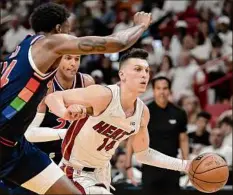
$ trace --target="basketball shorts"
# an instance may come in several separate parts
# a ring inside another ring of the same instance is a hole
[[[48,157],[48,155],[43,152],[23,138],[15,147],[8,148],[10,147],[0,143],[0,158],[2,159],[0,163],[0,178],[2,179],[23,187],[39,194],[43,194],[59,179],[64,175],[65,175],[63,171]],[[10,161],[9,156],[12,156],[11,160]]]
[[[110,186],[111,178],[110,173],[108,169],[108,167],[101,169],[94,169],[94,171],[83,171],[86,169],[82,170],[77,170],[72,167],[62,164],[61,169],[64,171],[67,176],[82,193],[83,194],[110,194],[108,195],[112,194],[110,191]]]

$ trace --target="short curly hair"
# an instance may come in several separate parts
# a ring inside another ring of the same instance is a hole
[[[132,48],[122,55],[119,61],[119,65],[121,69],[123,62],[124,62],[130,58],[137,58],[146,60],[148,56],[148,52],[146,50],[138,48]]]
[[[55,28],[57,24],[62,24],[67,20],[70,15],[70,14],[67,9],[60,5],[55,3],[50,2],[41,5],[37,7],[31,15],[30,19],[30,23],[32,28],[36,33],[41,32],[50,32]]]

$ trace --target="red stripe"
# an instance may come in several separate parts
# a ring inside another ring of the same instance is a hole
[[[66,176],[70,179],[75,186],[81,193],[81,194],[85,195],[86,194],[85,190],[82,185],[81,185],[76,181],[73,180],[73,176],[74,170],[72,167],[68,166],[67,166],[63,164],[63,166],[61,166],[61,169],[65,172]]]
[[[78,182],[74,181],[73,182],[74,184],[81,193],[85,195],[86,193],[84,189]]]
[[[64,157],[64,155],[66,146],[67,146],[70,140],[70,138],[72,135],[75,129],[74,127],[75,127],[78,121],[74,121],[68,129],[65,137],[62,143],[62,153]]]
[[[11,145],[1,140],[0,139],[0,144],[1,142],[4,146],[5,145],[9,147],[13,147],[15,145]]]
[[[72,124],[68,130],[64,140],[62,144],[62,153],[65,160],[69,161],[71,153],[74,143],[76,137],[79,133],[82,128],[87,120],[89,116],[87,116],[87,117],[80,120],[72,123]]]
[[[15,143],[5,138],[1,137],[0,138],[1,139],[6,142],[10,144],[14,145]]]

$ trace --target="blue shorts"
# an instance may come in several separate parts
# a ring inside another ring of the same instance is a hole
[[[16,185],[20,185],[24,183],[38,174],[51,164],[52,162],[48,156],[31,143],[29,142],[23,137],[17,144],[17,145],[13,147],[9,147],[0,143],[0,178],[16,184]]]

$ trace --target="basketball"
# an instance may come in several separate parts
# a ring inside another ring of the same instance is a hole
[[[192,161],[189,170],[189,178],[194,187],[198,190],[202,192],[209,193],[213,193],[223,188],[227,181],[229,176],[229,171],[228,166],[225,160],[220,156],[214,153],[206,153],[200,155],[194,159]]]

